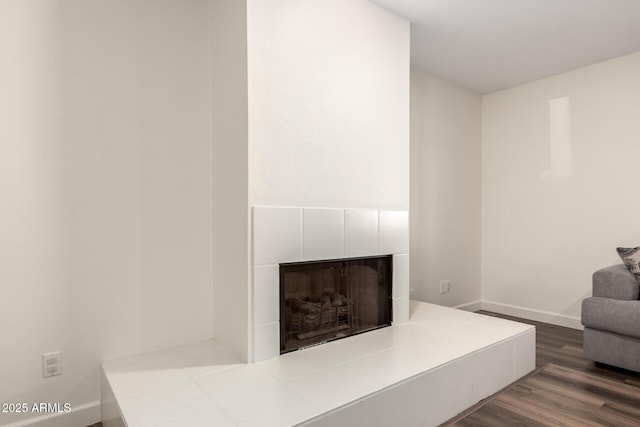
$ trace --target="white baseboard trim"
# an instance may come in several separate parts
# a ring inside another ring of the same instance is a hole
[[[580,318],[579,317],[571,316],[529,308],[516,306],[496,302],[481,300],[481,309],[507,315],[513,316],[570,328],[581,330],[583,329]]]
[[[90,426],[100,421],[101,417],[101,405],[99,400],[85,404],[76,406],[71,408],[70,412],[64,413],[47,414],[47,415],[33,417],[3,426],[4,427],[85,427]]]
[[[462,304],[453,307],[451,308],[459,309],[472,312],[482,309],[482,302],[481,300],[478,300],[474,301]]]

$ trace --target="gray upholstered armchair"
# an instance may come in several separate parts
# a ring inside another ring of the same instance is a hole
[[[581,319],[584,326],[584,354],[586,358],[598,362],[640,372],[640,303],[639,299],[640,289],[638,281],[623,263],[598,270],[593,275],[593,296],[583,301]]]

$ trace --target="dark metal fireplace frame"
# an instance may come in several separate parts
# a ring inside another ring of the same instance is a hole
[[[392,313],[392,283],[393,261],[392,255],[311,261],[280,264],[280,354],[297,350],[381,328],[391,325]],[[327,277],[333,276],[333,295],[327,291],[326,285],[322,288],[325,292],[321,295],[319,290],[311,297],[317,300],[289,298],[296,290],[286,290],[286,274],[311,275],[319,271],[324,271],[325,283]],[[377,309],[372,315],[370,307],[366,322],[362,318],[363,310],[358,306],[364,298],[368,298],[370,304],[377,305]],[[316,312],[312,315],[304,314],[300,304],[313,307]],[[364,285],[357,271],[362,272],[364,267],[367,272],[368,279]],[[309,326],[308,317],[316,320],[318,326]],[[360,289],[360,286],[374,286],[378,287],[374,290]],[[377,272],[377,280],[371,277],[373,272]],[[363,296],[363,294],[372,294],[376,297]],[[319,301],[324,297],[324,303]],[[295,340],[295,344],[290,343]]]

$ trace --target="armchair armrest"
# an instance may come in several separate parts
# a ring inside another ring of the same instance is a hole
[[[628,270],[624,264],[618,264],[597,270],[593,275],[592,280],[594,297],[602,297],[623,300],[638,300],[640,293],[640,289],[639,284],[634,275]]]

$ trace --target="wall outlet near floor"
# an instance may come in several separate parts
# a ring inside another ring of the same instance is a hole
[[[61,353],[59,350],[58,352],[46,353],[42,355],[43,375],[44,378],[50,377],[52,376],[61,375],[62,371],[61,358]]]
[[[440,294],[444,294],[450,292],[451,288],[450,280],[446,279],[448,280],[441,280],[440,283]]]

